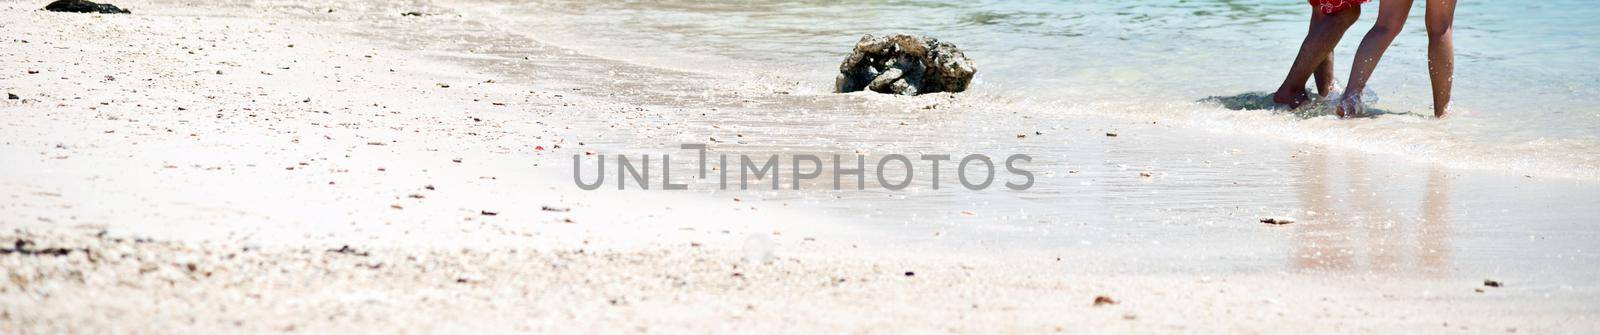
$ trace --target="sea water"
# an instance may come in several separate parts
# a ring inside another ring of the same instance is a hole
[[[1577,0],[1525,1],[1460,1],[1455,22],[1456,70],[1453,107],[1457,117],[1446,122],[1416,123],[1421,116],[1432,114],[1423,1],[1417,1],[1403,33],[1390,48],[1370,82],[1371,91],[1381,98],[1373,107],[1391,115],[1355,122],[1309,122],[1286,126],[1277,120],[1259,121],[1260,113],[1226,113],[1214,98],[1249,101],[1243,107],[1264,107],[1260,100],[1279,85],[1307,29],[1311,7],[1302,1],[1138,1],[614,1],[492,2],[493,12],[512,17],[540,39],[594,54],[658,66],[717,73],[763,72],[793,83],[796,92],[829,92],[838,64],[861,34],[911,33],[932,36],[958,45],[978,64],[979,73],[971,90],[1040,105],[1055,103],[1102,105],[1099,111],[1175,121],[1224,132],[1271,131],[1297,141],[1358,147],[1466,166],[1513,168],[1549,175],[1600,178],[1600,62],[1600,6]],[[1378,13],[1377,4],[1368,4],[1335,53],[1337,77],[1345,78],[1356,47]],[[1325,115],[1326,109],[1313,109],[1308,116]]]
[[[811,183],[806,190],[716,191],[715,181],[691,185],[691,193],[717,198],[763,199],[750,208],[780,203],[842,218],[861,230],[901,237],[896,245],[952,245],[969,250],[1060,252],[1075,261],[1132,271],[1216,273],[1297,270],[1458,277],[1515,275],[1553,278],[1544,289],[1600,279],[1585,267],[1600,259],[1600,167],[1600,109],[1595,106],[1598,11],[1580,1],[1460,2],[1456,20],[1455,118],[1432,120],[1421,2],[1371,81],[1377,117],[1341,121],[1318,109],[1294,113],[1263,108],[1262,93],[1277,88],[1307,28],[1311,7],[1299,1],[1080,1],[1044,2],[950,1],[681,1],[635,2],[462,0],[455,8],[511,37],[465,36],[455,43],[475,54],[465,60],[534,83],[620,105],[616,110],[571,110],[560,123],[576,129],[567,139],[610,154],[660,155],[684,143],[708,143],[718,154],[907,154],[1031,154],[1039,181],[1029,191],[967,191],[948,178],[940,191],[920,179],[905,191],[830,189]],[[861,34],[920,33],[958,44],[979,66],[973,87],[959,96],[905,98],[830,94],[838,65]],[[1336,53],[1340,78],[1377,9],[1369,4]],[[1255,220],[1270,216],[1296,216],[1296,224],[1269,227]],[[1585,294],[1600,294],[1600,288],[1582,283]],[[680,157],[678,171],[694,171]]]

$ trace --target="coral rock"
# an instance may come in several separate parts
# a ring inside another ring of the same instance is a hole
[[[937,92],[960,92],[965,91],[976,71],[974,64],[955,45],[932,38],[898,34],[880,37],[865,35],[857,43],[852,53],[840,66],[840,73],[836,80],[836,93],[845,93],[866,90],[882,93],[909,95]]]

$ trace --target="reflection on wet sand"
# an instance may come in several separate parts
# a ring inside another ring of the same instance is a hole
[[[1442,170],[1436,167],[1429,169],[1427,187],[1423,202],[1423,221],[1419,228],[1419,247],[1422,251],[1420,272],[1430,276],[1445,276],[1450,270],[1450,254],[1449,195],[1449,179]]]
[[[1344,163],[1336,169],[1330,169],[1330,157],[1324,150],[1304,150],[1299,167],[1300,181],[1296,188],[1303,206],[1305,219],[1294,228],[1291,259],[1292,267],[1299,270],[1336,272],[1411,273],[1429,277],[1443,277],[1450,271],[1449,186],[1448,175],[1437,166],[1429,166],[1426,183],[1420,188],[1421,198],[1414,203],[1398,192],[1417,192],[1416,188],[1407,188],[1403,180],[1393,180],[1397,175],[1374,176],[1388,171],[1373,169],[1362,154],[1348,153],[1337,158]],[[1420,217],[1406,215],[1408,206],[1420,206]],[[1413,174],[1401,172],[1398,176],[1402,178]]]

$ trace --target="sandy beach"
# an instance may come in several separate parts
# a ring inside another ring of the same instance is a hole
[[[126,1],[130,16],[38,11],[43,3],[8,1],[0,5],[0,89],[16,97],[0,101],[0,273],[0,333],[1090,333],[1588,333],[1600,327],[1600,285],[1595,284],[1598,185],[1589,169],[1528,173],[1537,163],[1484,172],[1459,159],[1399,159],[1408,149],[1366,151],[1338,140],[1264,137],[1338,121],[1308,120],[1279,127],[1233,126],[1220,135],[1201,118],[1160,119],[1089,112],[1052,116],[1034,112],[1083,106],[1036,104],[976,93],[909,97],[821,93],[759,73],[708,74],[563,47],[486,15],[479,2],[356,3],[288,0],[222,2]],[[573,157],[674,151],[680,143],[705,143],[721,153],[1041,152],[1038,193],[937,191],[923,193],[851,192],[585,191],[573,185]],[[1295,224],[1274,227],[1257,218],[1296,216]],[[1568,160],[1555,165],[1584,168],[1589,160]],[[1005,226],[1004,222],[1038,222],[1038,228]]]

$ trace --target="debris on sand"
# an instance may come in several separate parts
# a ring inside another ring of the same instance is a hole
[[[1502,286],[1502,283],[1498,281],[1491,279],[1485,279],[1483,283],[1483,285],[1489,287],[1498,288]]]
[[[17,95],[12,93],[7,93],[7,99],[12,100],[17,100],[21,98]]]
[[[1265,218],[1261,218],[1259,221],[1266,224],[1273,225],[1285,225],[1294,223],[1297,221],[1293,218],[1285,217],[1269,217]]]
[[[484,216],[497,216],[499,213],[495,211],[486,210],[482,210],[481,209],[480,214]]]
[[[113,14],[131,14],[131,12],[111,4],[96,3],[84,0],[59,0],[50,3],[44,9],[48,11],[59,12],[88,13]]]
[[[1114,132],[1106,132],[1105,135],[1107,137],[1118,137],[1119,135],[1118,133]]]
[[[74,251],[80,251],[88,254],[88,249],[49,248],[37,249],[33,248],[34,242],[26,239],[16,239],[12,248],[0,249],[0,254],[17,254],[31,256],[65,256],[70,254]]]
[[[542,206],[541,210],[549,212],[569,212],[572,210],[569,208],[564,207]]]
[[[840,66],[840,73],[836,79],[836,93],[846,93],[867,90],[880,93],[911,95],[938,92],[963,92],[977,71],[973,63],[956,45],[927,37],[897,34],[880,37],[867,34],[858,41],[851,54]]]
[[[1114,305],[1120,303],[1108,296],[1102,295],[1095,297],[1093,301],[1093,306],[1099,306]]]
[[[367,252],[358,251],[348,245],[344,245],[337,249],[328,249],[327,252],[365,257],[371,255]]]

